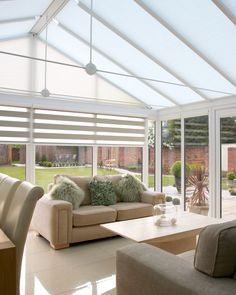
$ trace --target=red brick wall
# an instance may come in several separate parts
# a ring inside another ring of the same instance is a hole
[[[236,148],[230,147],[228,149],[228,171],[232,172],[236,171]]]

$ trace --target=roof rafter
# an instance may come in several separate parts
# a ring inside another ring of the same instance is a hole
[[[208,99],[205,94],[198,90],[172,70],[170,68],[155,57],[149,53],[143,48],[128,37],[125,35],[115,27],[98,15],[93,11],[92,11],[85,5],[81,2],[79,2],[78,6],[82,9],[89,14],[92,14],[93,17],[109,29],[131,45],[131,46],[135,48],[155,63],[157,64],[170,74],[180,81],[194,92],[196,93],[204,99],[209,101],[209,97]]]
[[[141,0],[134,0],[136,3],[150,15],[163,26],[171,33],[176,37],[189,48],[202,59],[211,67],[216,71],[224,78],[234,86],[236,86],[236,83],[223,71],[216,65],[211,61],[209,59],[206,55],[195,47],[194,47],[192,43],[190,42],[182,35],[176,30],[168,23],[155,12],[151,9]],[[212,0],[214,2],[218,0]]]
[[[222,12],[235,26],[236,24],[236,18],[226,6],[218,0],[212,0],[212,1]]]
[[[129,92],[121,87],[115,83],[104,77],[101,74],[97,73],[96,74],[96,75],[113,86],[124,92],[126,94],[136,100],[142,104],[143,104],[144,107],[149,108],[149,105],[148,105]],[[80,63],[78,64],[82,65],[82,63],[71,56],[67,54],[58,48],[54,45],[50,44],[50,48],[51,47],[59,52],[77,64]],[[42,38],[38,37],[38,38],[41,42],[45,43],[45,42]]]
[[[58,14],[69,1],[70,0],[53,0],[35,24],[30,31],[30,33],[34,34],[39,34],[54,17]]]
[[[133,76],[137,76],[136,73],[133,72],[122,64],[114,59],[114,58],[104,52],[95,46],[93,44],[93,50],[97,51],[100,54],[104,57],[118,66],[128,73]],[[135,79],[139,80],[139,81],[159,94],[171,102],[175,105],[179,105],[176,101],[167,95],[156,87],[152,85],[148,82],[144,80],[139,78],[140,77],[135,77]],[[72,31],[64,25],[60,23],[58,23],[58,26],[65,31],[88,46],[89,46],[89,42],[83,38]],[[143,101],[140,102],[144,103]]]
[[[15,23],[24,22],[34,20],[36,19],[36,16],[28,16],[30,17],[15,18],[14,19],[0,20],[0,24],[4,24]]]

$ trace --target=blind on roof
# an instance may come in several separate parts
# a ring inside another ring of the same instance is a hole
[[[12,143],[10,142],[19,143],[25,143],[29,142],[30,132],[29,128],[30,126],[29,117],[30,119],[30,114],[29,109],[21,107],[0,106],[0,142],[3,143]]]
[[[33,116],[33,137],[35,143],[81,144],[106,145],[130,145],[141,146],[144,144],[145,122],[143,118],[126,117],[110,115],[104,115],[88,113],[81,113],[60,111],[56,111],[39,109],[35,109]]]

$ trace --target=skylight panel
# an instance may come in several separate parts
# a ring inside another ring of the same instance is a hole
[[[154,19],[133,1],[129,0],[125,1],[94,1],[94,12],[111,24],[120,31],[127,37],[140,46],[147,52],[160,61],[172,71],[184,79],[190,84],[196,87],[215,89],[231,93],[235,93],[235,87],[233,86],[214,69],[210,66],[165,28]],[[219,94],[209,93],[201,91],[210,98],[219,97]],[[86,1],[81,0],[84,4]]]

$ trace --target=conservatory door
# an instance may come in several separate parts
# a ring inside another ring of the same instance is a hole
[[[218,190],[220,193],[220,206],[221,216],[226,219],[235,219],[236,213],[236,112],[229,111],[225,111],[219,115],[217,120],[218,124],[218,131],[220,128],[220,136],[218,140],[218,144],[220,144],[220,148],[218,150],[218,160],[220,156],[220,171],[220,175],[218,175],[218,180],[220,177],[220,181],[218,186]]]

